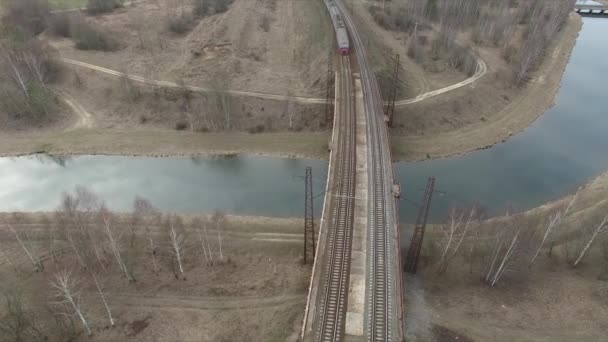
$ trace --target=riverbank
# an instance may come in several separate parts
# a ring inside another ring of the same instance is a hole
[[[562,76],[568,63],[582,25],[582,19],[576,14],[572,14],[563,30],[559,39],[554,43],[541,67],[535,72],[531,81],[524,89],[518,90],[514,97],[503,95],[501,101],[493,103],[483,95],[488,84],[493,82],[492,71],[494,63],[486,61],[490,73],[473,85],[445,94],[440,97],[405,107],[397,115],[401,115],[413,122],[417,121],[416,115],[438,115],[437,121],[444,121],[455,116],[470,123],[457,129],[445,131],[443,125],[436,129],[427,127],[419,132],[408,135],[393,131],[391,136],[393,159],[397,161],[417,161],[427,159],[447,157],[464,154],[475,150],[484,149],[505,141],[510,137],[524,130],[550,108],[554,105],[556,95],[559,90]],[[485,60],[483,52],[480,57]]]
[[[14,134],[0,134],[0,157],[17,156],[40,153],[55,155],[125,155],[150,156],[214,155],[249,154],[298,158],[327,159],[329,135],[325,133],[267,133],[251,134],[240,132],[212,133],[187,132],[171,130],[155,130],[141,129],[131,130],[109,129],[78,129],[73,131],[50,133]]]

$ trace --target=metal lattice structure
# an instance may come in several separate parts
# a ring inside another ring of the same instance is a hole
[[[433,191],[434,193],[435,177],[430,177],[427,182],[423,203],[419,211],[414,230],[414,234],[412,238],[408,252],[406,257],[404,271],[412,274],[416,274],[419,256],[421,251],[425,227],[427,222]]]
[[[312,167],[306,167],[305,188],[305,213],[304,236],[304,263],[314,262],[315,252],[314,216],[313,198],[312,177]]]

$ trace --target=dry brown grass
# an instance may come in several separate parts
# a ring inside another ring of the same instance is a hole
[[[296,332],[304,307],[310,268],[301,264],[299,242],[271,242],[254,240],[255,232],[266,231],[288,233],[294,232],[293,221],[229,219],[225,231],[223,249],[227,260],[208,266],[194,244],[186,254],[186,280],[176,280],[164,264],[159,276],[155,274],[144,250],[138,250],[132,260],[136,282],[131,284],[124,278],[112,262],[99,276],[118,324],[113,328],[109,328],[103,307],[91,281],[82,281],[84,306],[93,322],[93,341],[148,341],[152,339],[159,341],[281,341]],[[38,321],[52,342],[58,339],[44,305],[52,299],[48,294],[48,283],[55,271],[65,268],[72,269],[75,275],[84,276],[75,264],[74,255],[66,250],[57,264],[47,258],[44,272],[34,273],[11,235],[3,225],[0,229],[0,239],[4,250],[18,266],[17,273],[4,263],[0,264],[1,288],[18,288],[27,299],[28,307],[36,311]],[[44,233],[31,231],[41,226],[27,225],[16,228],[23,234],[27,229],[33,237]],[[41,215],[28,215],[26,223],[40,223]],[[135,245],[142,249],[145,241],[138,235]]]

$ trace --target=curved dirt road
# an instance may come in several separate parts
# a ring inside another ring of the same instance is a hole
[[[173,88],[180,88],[184,87],[190,91],[203,93],[214,91],[211,89],[202,87],[187,85],[182,86],[174,82],[146,79],[142,77],[128,74],[118,71],[96,65],[67,58],[60,58],[61,62],[100,72],[117,77],[126,77],[134,81],[154,85]],[[471,84],[484,76],[487,71],[487,67],[484,61],[477,56],[478,66],[475,74],[471,77],[465,80],[446,87],[421,94],[411,99],[400,100],[395,102],[395,106],[401,106],[422,101],[445,93]],[[315,104],[325,104],[327,99],[321,98],[315,98],[296,96],[289,97],[284,95],[280,95],[245,91],[228,91],[228,93],[234,95],[260,98],[274,100],[286,100],[290,99],[298,103]]]
[[[123,73],[118,71],[95,65],[67,58],[59,58],[62,62],[93,70],[118,77],[126,77],[134,81],[154,85],[172,88],[180,88],[184,87],[190,91],[203,93],[208,92],[213,92],[212,89],[202,87],[187,85],[180,85],[176,83],[167,81],[151,80],[138,76]],[[274,100],[288,100],[290,99],[296,102],[312,104],[323,104],[327,102],[324,98],[314,98],[294,96],[290,97],[285,95],[278,95],[254,92],[230,90],[226,92],[232,95],[260,98]]]
[[[81,128],[92,128],[94,125],[93,116],[81,105],[70,95],[64,92],[60,91],[56,91],[56,92],[64,103],[66,103],[78,117],[77,122],[72,126],[67,129],[70,130]]]
[[[487,66],[484,61],[480,58],[476,56],[477,61],[478,63],[475,74],[469,78],[465,80],[449,86],[428,92],[419,95],[414,98],[394,102],[396,106],[401,106],[419,102],[448,92],[468,85],[473,83],[479,79],[484,76],[487,71]]]

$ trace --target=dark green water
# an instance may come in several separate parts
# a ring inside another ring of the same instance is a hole
[[[418,201],[422,198],[427,176],[437,176],[437,188],[445,193],[436,196],[431,209],[432,220],[439,220],[445,216],[450,206],[466,203],[478,203],[486,207],[491,214],[497,214],[509,207],[521,210],[530,208],[559,197],[583,184],[608,169],[608,39],[608,20],[604,18],[583,18],[584,25],[562,80],[561,88],[556,98],[556,105],[525,131],[490,149],[478,151],[459,157],[412,163],[398,163],[396,168],[406,197]],[[415,222],[417,208],[403,200],[400,204],[401,221]]]

